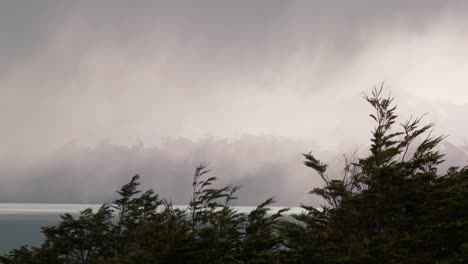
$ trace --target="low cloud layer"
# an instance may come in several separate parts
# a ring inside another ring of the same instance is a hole
[[[301,153],[306,149],[313,148],[311,144],[283,138],[256,136],[244,136],[235,141],[206,139],[195,142],[187,139],[166,139],[160,148],[145,147],[141,142],[130,147],[103,142],[90,149],[72,145],[67,146],[38,162],[24,166],[13,165],[9,170],[2,166],[3,183],[0,188],[0,201],[21,202],[35,201],[57,203],[57,202],[82,203],[110,202],[115,195],[115,190],[125,183],[136,173],[142,176],[143,188],[153,188],[164,197],[171,200],[176,204],[187,204],[191,196],[191,183],[195,167],[204,162],[210,162],[211,176],[219,177],[218,186],[230,184],[240,185],[239,202],[244,205],[255,205],[275,195],[280,204],[297,204],[301,200],[310,202],[305,194],[315,185],[320,184],[319,178],[303,166]],[[315,147],[318,153],[327,153],[319,150]]]
[[[103,142],[91,148],[69,145],[35,163],[1,164],[2,185],[0,187],[0,202],[84,203],[94,203],[111,202],[115,197],[115,191],[122,185],[128,182],[132,175],[139,174],[142,178],[142,190],[152,188],[163,197],[170,200],[175,204],[187,204],[190,200],[192,190],[191,185],[194,168],[201,163],[209,162],[211,171],[210,175],[218,178],[217,187],[231,184],[241,186],[237,203],[241,205],[257,205],[273,195],[280,206],[297,206],[301,203],[313,205],[318,205],[321,201],[318,197],[306,194],[315,187],[324,184],[314,171],[304,166],[302,154],[310,151],[318,158],[330,165],[328,175],[333,178],[341,177],[344,160],[341,154],[349,154],[357,150],[363,157],[367,152],[366,145],[336,149],[333,153],[322,149],[315,144],[273,136],[243,136],[239,139],[233,141],[208,138],[197,141],[186,139],[166,139],[160,147],[145,147],[142,143],[126,146]],[[447,154],[445,163],[441,166],[442,172],[450,166],[464,166],[468,161],[468,145],[460,147],[445,141],[441,147],[442,152]]]

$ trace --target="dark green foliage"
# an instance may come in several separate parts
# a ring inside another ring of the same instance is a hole
[[[167,216],[166,214],[158,212],[159,209],[167,203],[163,200],[160,200],[158,195],[154,194],[153,190],[149,190],[139,196],[135,196],[141,192],[137,188],[139,185],[139,176],[137,175],[132,178],[130,182],[122,187],[118,192],[120,198],[113,202],[113,208],[118,214],[116,223],[111,225],[112,233],[111,239],[113,243],[112,245],[114,262],[121,262],[125,263],[127,259],[131,259],[137,252],[134,248],[138,246],[138,237],[141,232],[143,226],[153,222],[158,217]],[[164,221],[165,219],[158,219]]]
[[[279,251],[281,248],[282,242],[282,238],[277,230],[278,220],[282,219],[282,214],[289,209],[279,209],[276,213],[269,215],[268,212],[270,210],[267,206],[271,205],[274,201],[274,199],[270,198],[257,207],[248,214],[246,224],[244,228],[244,238],[241,247],[241,259],[246,263],[274,263],[279,261]]]
[[[276,230],[276,225],[286,210],[281,210],[274,214],[269,215],[267,206],[274,202],[273,198],[268,199],[247,215],[238,212],[229,204],[236,199],[234,195],[239,187],[230,185],[220,188],[211,188],[216,179],[214,176],[203,180],[203,176],[209,172],[203,164],[196,168],[193,184],[193,197],[190,205],[192,228],[192,234],[194,235],[196,252],[196,263],[276,263],[279,257],[278,250],[282,242]]]
[[[13,250],[6,255],[5,256],[1,256],[0,259],[1,263],[10,264],[34,263],[38,263],[35,260],[36,256],[36,252],[35,251],[30,249],[25,246],[22,246],[21,248]]]
[[[376,112],[370,115],[376,124],[372,134],[369,156],[359,159],[356,154],[345,156],[345,166],[343,175],[330,177],[327,173],[327,166],[310,153],[304,154],[304,164],[316,172],[324,183],[323,187],[314,188],[310,193],[322,197],[326,203],[319,208],[303,205],[303,213],[287,218],[283,216],[287,209],[272,213],[268,207],[275,201],[272,197],[247,214],[240,213],[232,206],[238,186],[215,187],[216,177],[207,177],[209,171],[204,163],[197,167],[193,179],[193,194],[188,208],[178,209],[160,197],[151,190],[141,193],[139,189],[139,177],[135,176],[117,192],[119,196],[111,205],[103,205],[97,212],[90,209],[82,211],[79,216],[64,214],[58,226],[43,228],[45,243],[37,248],[22,247],[0,257],[0,263],[14,264],[19,263],[65,263],[69,264],[122,263],[373,263],[468,263],[468,168],[451,168],[446,174],[440,175],[436,169],[443,160],[443,155],[437,151],[437,145],[443,140],[442,136],[432,137],[433,124],[421,125],[422,118],[412,118],[398,126],[392,97],[383,97],[381,88],[373,90],[371,96],[363,96]]]
[[[199,263],[234,263],[239,252],[239,244],[241,240],[242,230],[242,226],[244,219],[244,215],[236,212],[229,204],[235,198],[233,195],[238,187],[228,186],[217,189],[212,186],[217,177],[210,177],[203,180],[203,176],[209,172],[206,168],[206,164],[201,164],[196,170],[193,182],[193,196],[190,207],[192,218],[192,232],[197,242],[196,247],[197,258]]]
[[[51,256],[59,262],[66,263],[97,263],[98,260],[107,258],[111,253],[109,249],[102,246],[111,240],[110,226],[111,224],[111,210],[107,205],[103,205],[95,214],[90,208],[82,211],[79,217],[75,218],[69,214],[63,215],[60,225],[53,227],[43,228],[43,232],[46,236],[46,240],[43,246],[43,250],[51,252]]]
[[[171,204],[165,204],[158,213],[154,215],[142,224],[135,236],[135,245],[130,249],[133,253],[128,258],[127,263],[188,263],[184,262],[193,258],[194,254],[192,246],[193,240],[189,222],[186,218],[186,212],[178,209],[174,209]]]

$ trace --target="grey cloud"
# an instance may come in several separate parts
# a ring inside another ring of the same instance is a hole
[[[164,137],[185,137],[198,147],[192,158],[198,157],[222,168],[227,178],[239,182],[251,182],[262,189],[261,182],[276,178],[274,188],[285,185],[282,175],[296,171],[278,159],[270,160],[281,164],[256,163],[261,156],[248,153],[238,156],[222,154],[230,144],[198,141],[208,136],[218,139],[235,140],[244,134],[284,136],[296,140],[314,141],[324,149],[336,149],[349,142],[365,143],[372,125],[364,118],[368,109],[359,94],[384,80],[406,107],[404,113],[413,112],[415,99],[439,98],[454,103],[466,102],[467,34],[466,1],[157,1],[90,1],[69,2],[49,0],[31,2],[19,0],[0,2],[0,161],[3,167],[2,182],[21,183],[31,189],[29,198],[34,200],[38,189],[48,190],[52,178],[60,187],[81,183],[78,167],[87,175],[103,174],[107,177],[127,177],[133,167],[152,174],[157,170],[138,158],[146,161],[151,157],[165,165],[156,178],[190,173],[194,165],[178,158],[167,158],[174,154],[164,150]],[[74,142],[79,146],[93,146],[105,139],[117,143],[79,152],[67,160],[52,154],[63,145]],[[86,195],[68,187],[60,190],[69,201],[87,200]],[[466,131],[464,126],[455,121],[443,122],[443,129]],[[139,138],[148,145],[144,150],[137,151],[127,147]],[[192,148],[192,143],[180,144],[180,153]],[[257,165],[247,170],[241,169],[249,162],[240,160],[244,158]],[[43,200],[54,200],[51,192],[43,191]],[[432,102],[421,111],[438,111]],[[463,142],[464,132],[450,133]],[[171,175],[171,166],[184,169]],[[89,186],[90,200],[94,200],[93,186]],[[30,173],[36,175],[33,182],[28,181]],[[284,201],[291,201],[293,196],[287,195]],[[116,180],[114,188],[123,183]],[[268,195],[268,188],[261,193]],[[442,112],[451,107],[444,106]]]

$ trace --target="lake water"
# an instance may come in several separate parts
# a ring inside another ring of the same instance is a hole
[[[41,244],[44,238],[41,232],[41,227],[46,226],[52,226],[57,224],[60,220],[60,215],[67,213],[77,214],[81,211],[87,208],[99,208],[100,205],[82,204],[28,204],[0,203],[0,254],[4,254],[12,249],[25,245],[37,246]]]
[[[0,203],[0,254],[6,253],[13,249],[17,248],[23,245],[38,246],[43,242],[44,238],[41,232],[41,227],[46,226],[53,226],[60,222],[60,215],[66,213],[77,214],[84,209],[89,208],[98,209],[101,205],[93,204],[26,204],[4,203]],[[248,212],[256,207],[236,206],[239,212]],[[298,213],[302,210],[299,208],[291,208],[290,213]],[[276,207],[271,207],[273,213],[282,208]],[[185,208],[188,206],[174,206],[180,208]]]

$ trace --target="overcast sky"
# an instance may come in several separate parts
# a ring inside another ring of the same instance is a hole
[[[167,184],[163,191],[171,194],[173,186],[167,186],[168,174],[183,175],[195,162],[208,161],[219,171],[229,175],[230,166],[215,163],[220,154],[205,149],[225,149],[226,144],[248,144],[248,150],[241,157],[226,155],[237,166],[232,175],[226,177],[234,180],[271,181],[265,164],[276,164],[275,177],[295,186],[304,185],[284,178],[291,173],[307,174],[289,163],[279,164],[280,156],[264,160],[253,150],[280,140],[284,156],[301,162],[300,153],[314,149],[330,153],[344,145],[354,147],[364,144],[372,127],[367,117],[368,107],[361,98],[361,94],[384,81],[401,106],[403,116],[430,112],[429,120],[441,124],[440,132],[452,135],[454,141],[463,143],[468,127],[457,119],[468,112],[468,1],[412,1],[219,1],[98,1],[16,0],[0,2],[0,165],[0,185],[1,201],[28,200],[14,195],[19,190],[28,190],[30,199],[37,199],[39,190],[31,182],[46,182],[40,191],[57,197],[54,201],[97,201],[101,189],[78,191],[72,197],[57,195],[67,193],[58,180],[79,179],[83,170],[89,176],[145,172],[152,177],[150,187]],[[136,160],[130,149],[141,142],[145,162],[129,171],[122,169],[122,160]],[[295,197],[311,188],[286,188],[279,184],[271,194],[294,192]],[[178,157],[167,142],[185,142],[178,151],[192,154]],[[155,159],[172,161],[175,168],[162,168],[153,164]],[[115,151],[100,153],[103,142],[115,147]],[[56,154],[71,149],[82,151],[78,156]],[[83,154],[93,150],[93,169]],[[244,136],[256,138],[246,142]],[[112,186],[121,184],[121,180],[113,182]]]

